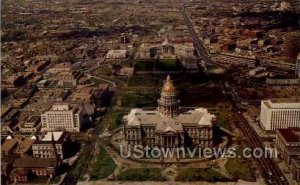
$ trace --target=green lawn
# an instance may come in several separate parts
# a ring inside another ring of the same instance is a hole
[[[160,71],[177,71],[182,69],[180,62],[175,59],[164,59],[160,60],[136,60],[134,63],[135,70],[140,71],[153,71],[151,70]]]
[[[122,126],[122,119],[124,115],[128,114],[128,111],[113,110],[109,110],[111,111],[108,111],[104,117],[104,118],[101,124],[102,124],[106,125],[103,127],[104,129],[107,128],[110,130],[113,130],[121,126]]]
[[[101,147],[100,150],[99,154],[97,158],[97,160],[93,167],[92,173],[90,175],[91,179],[94,180],[98,180],[103,179],[113,173],[114,170],[116,166],[114,161],[113,160],[103,147]]]
[[[155,168],[132,168],[121,172],[117,178],[122,181],[163,181],[167,180],[161,175],[161,169]]]
[[[164,75],[164,78],[158,75],[153,76],[151,75],[142,75],[136,76],[137,75],[133,76],[129,79],[128,84],[129,87],[145,86],[150,87],[161,87],[163,85],[163,81],[166,77],[166,75]]]
[[[231,159],[228,159],[228,160],[225,166],[229,173],[235,177],[243,180],[250,181],[254,181],[256,180],[253,174],[253,170],[251,168],[248,160],[247,159],[239,158],[235,158]]]
[[[159,99],[159,93],[157,92],[140,93],[136,92],[138,93],[124,94],[122,98],[122,102],[121,102],[123,107],[131,108],[135,108],[152,107],[156,107],[157,105],[157,99]]]
[[[83,176],[87,171],[88,165],[92,158],[92,154],[93,150],[91,144],[92,143],[87,143],[82,150],[81,154],[80,154],[79,158],[76,163],[76,166],[72,169],[70,174],[74,177],[79,179],[83,177]]]
[[[179,61],[174,60],[170,59],[171,60],[160,60],[155,67],[156,67],[157,70],[162,71],[176,71],[181,69],[181,65],[180,65]]]
[[[211,169],[205,168],[207,169],[190,168],[186,168],[188,169],[179,169],[178,175],[175,180],[178,181],[199,181],[220,182],[225,182],[230,181],[229,179],[216,171]]]
[[[219,103],[217,106],[218,109],[217,114],[217,124],[222,127],[226,129],[230,130],[230,124],[236,120],[234,119],[236,119],[234,115],[231,111],[231,110],[230,106],[226,103]]]

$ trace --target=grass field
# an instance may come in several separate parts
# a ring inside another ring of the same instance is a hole
[[[228,160],[225,166],[229,173],[236,178],[248,181],[254,181],[256,180],[253,174],[253,170],[251,168],[248,160],[240,158],[235,158],[231,159],[228,159]]]
[[[161,175],[161,169],[155,168],[130,168],[132,169],[128,169],[121,172],[117,178],[122,181],[163,181],[167,180]]]
[[[131,108],[135,108],[152,107],[156,107],[157,105],[157,100],[159,97],[159,93],[157,92],[141,93],[137,92],[135,93],[125,94],[122,98],[122,106],[124,107]]]
[[[178,181],[200,181],[217,182],[225,182],[230,181],[229,179],[216,171],[211,169],[206,168],[204,169],[192,168],[189,168],[185,169],[179,169],[179,171],[178,175],[175,180]]]
[[[113,160],[103,147],[100,147],[100,151],[96,162],[93,167],[92,173],[90,175],[91,179],[94,180],[98,180],[103,179],[111,174],[114,170],[116,166]]]
[[[153,71],[151,70],[158,71],[178,71],[182,69],[180,62],[175,59],[164,59],[160,60],[138,60],[134,61],[135,65],[134,64],[135,70],[140,71]]]

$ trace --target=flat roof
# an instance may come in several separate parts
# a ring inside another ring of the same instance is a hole
[[[283,137],[285,141],[289,143],[290,142],[300,142],[300,128],[288,128],[286,129],[278,129],[278,133]]]

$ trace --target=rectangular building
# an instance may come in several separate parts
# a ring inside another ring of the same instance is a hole
[[[282,159],[287,163],[285,164],[291,165],[293,159],[294,160],[300,160],[300,128],[289,128],[287,129],[278,129],[277,132],[276,142],[276,146]]]
[[[265,130],[274,130],[282,128],[296,127],[300,127],[300,99],[290,98],[288,99],[283,99],[265,100],[261,101],[260,122],[262,126]]]
[[[69,135],[65,132],[47,132],[47,134],[40,140],[36,140],[32,147],[33,152],[33,156],[39,158],[55,158],[58,156],[62,159],[64,159],[64,146],[68,136]],[[54,147],[55,145],[55,149]]]
[[[40,130],[41,126],[40,120],[40,116],[33,116],[31,117],[22,124],[19,129],[21,133],[35,133]]]
[[[51,109],[47,111],[44,112],[41,116],[42,127],[41,131],[52,131],[63,130],[71,132],[80,132],[81,125],[83,121],[83,110],[81,106],[77,105],[73,105],[61,103],[62,104],[53,104]]]

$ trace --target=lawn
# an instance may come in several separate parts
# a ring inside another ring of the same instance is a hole
[[[154,66],[154,64],[152,64],[156,61],[146,60],[138,60],[134,61],[134,66],[135,70],[140,71],[142,71],[153,70]]]
[[[179,61],[171,59],[169,60],[160,60],[155,67],[156,70],[161,71],[177,71],[182,69]]]
[[[218,109],[217,114],[217,123],[219,126],[229,130],[231,130],[230,126],[235,120],[236,119],[234,115],[231,111],[231,109],[228,103],[219,103],[217,106]]]
[[[136,93],[124,94],[122,98],[122,102],[121,103],[123,107],[132,108],[137,108],[152,107],[156,107],[157,105],[157,99],[159,99],[159,94],[158,92],[154,92],[142,93],[138,92]]]
[[[103,179],[113,173],[114,170],[116,166],[114,161],[113,160],[107,152],[103,147],[100,147],[100,151],[98,157],[97,155],[97,160],[95,164],[93,165],[93,169],[90,175],[91,179],[94,180],[98,180]]]
[[[161,60],[136,60],[135,63],[134,68],[135,66],[135,70],[140,71],[153,71],[151,70],[158,71],[178,71],[182,69],[181,63],[178,61],[174,59],[163,59]]]
[[[241,158],[235,158],[231,159],[228,159],[228,160],[225,166],[229,173],[236,178],[248,181],[252,181],[253,182],[256,180],[254,174],[253,176],[253,171],[251,168],[248,160]]]
[[[167,180],[161,175],[161,169],[157,168],[132,168],[121,172],[117,178],[122,181],[163,181]]]
[[[131,77],[128,82],[128,86],[134,87],[139,86],[156,87],[161,87],[163,85],[163,81],[166,77],[166,75],[164,75],[164,77],[157,75],[140,75],[136,76],[136,75],[132,77]]]
[[[83,148],[81,153],[78,160],[77,159],[76,166],[71,170],[70,174],[74,177],[80,180],[87,171],[88,166],[91,159],[92,159],[92,155],[91,155],[93,151],[91,144],[92,143],[87,143]]]
[[[178,175],[175,180],[178,181],[199,181],[218,182],[227,182],[231,180],[229,179],[218,172],[212,169],[207,168],[203,169],[195,168],[189,168],[185,169],[181,168],[183,169],[179,169]]]

